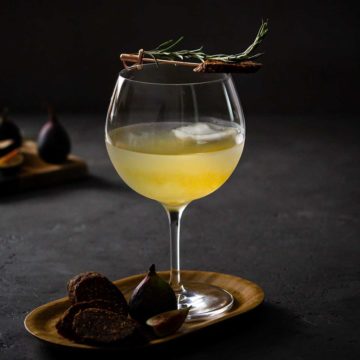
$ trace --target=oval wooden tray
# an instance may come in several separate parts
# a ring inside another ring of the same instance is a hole
[[[206,283],[218,286],[230,292],[234,297],[234,304],[232,308],[226,312],[210,319],[185,323],[179,331],[172,335],[164,338],[155,338],[151,340],[146,344],[148,346],[163,343],[185,335],[249,311],[263,302],[264,298],[264,292],[257,284],[242,278],[231,275],[212,272],[183,270],[181,273],[184,282],[199,282]],[[37,338],[53,344],[76,348],[97,349],[100,347],[76,343],[59,335],[55,327],[56,323],[63,313],[70,305],[68,298],[66,297],[45,304],[31,311],[25,318],[24,323],[26,330],[31,334]],[[114,282],[124,294],[128,298],[132,290],[141,280],[145,274],[140,274],[118,280]],[[169,272],[158,272],[165,279],[169,278]]]

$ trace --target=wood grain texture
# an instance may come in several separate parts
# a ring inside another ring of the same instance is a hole
[[[264,292],[258,285],[250,281],[232,275],[210,272],[183,270],[181,273],[184,282],[200,282],[218,286],[230,292],[234,297],[235,301],[233,307],[227,312],[206,320],[190,322],[185,323],[179,331],[172,335],[164,338],[151,340],[147,345],[149,346],[167,342],[173,339],[190,334],[193,332],[226,320],[252,310],[263,302],[264,298]],[[55,325],[63,313],[70,305],[67,297],[50,302],[39,307],[30,312],[26,317],[24,323],[26,329],[29,333],[38,338],[47,342],[68,347],[94,349],[99,347],[76,343],[65,338],[58,334]],[[140,274],[118,280],[114,282],[120,289],[128,299],[134,287],[141,281],[145,274]],[[160,272],[157,273],[165,279],[169,278],[169,272]]]
[[[0,176],[0,195],[4,194],[13,193],[25,190],[60,184],[72,180],[85,176],[87,173],[87,166],[85,161],[74,155],[70,154],[66,162],[62,164],[50,164],[45,162],[40,159],[37,153],[37,147],[34,141],[26,140],[22,146],[21,151],[25,158],[22,167],[16,175],[10,177]]]

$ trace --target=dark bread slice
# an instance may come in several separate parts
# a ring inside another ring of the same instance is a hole
[[[123,306],[118,303],[104,300],[93,300],[86,302],[80,302],[71,306],[66,310],[61,318],[57,321],[56,327],[59,333],[60,334],[65,337],[76,341],[76,336],[73,330],[73,321],[75,316],[79,311],[84,310],[88,308],[94,308],[103,309],[117,313],[126,317],[128,312],[124,311]]]
[[[100,344],[110,344],[124,340],[132,336],[136,330],[136,323],[132,320],[123,316],[123,315],[108,310],[95,308],[88,308],[80,311],[75,316],[73,322],[73,329],[77,339],[82,342]]]
[[[112,302],[117,302],[123,307],[124,313],[128,314],[128,306],[126,301],[123,295],[119,289],[109,280],[101,274],[96,272],[86,272],[78,275],[73,278],[69,281],[67,286],[69,298],[71,303],[75,304],[79,302],[89,301],[99,299],[106,300]]]

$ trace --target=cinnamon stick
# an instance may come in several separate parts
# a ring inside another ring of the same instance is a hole
[[[213,73],[253,73],[257,71],[262,67],[261,63],[250,61],[244,61],[237,63],[228,63],[220,61],[208,60],[201,63],[193,70],[194,72]]]

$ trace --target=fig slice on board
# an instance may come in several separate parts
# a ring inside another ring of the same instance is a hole
[[[182,308],[162,313],[149,318],[146,322],[148,326],[152,327],[156,335],[160,337],[165,337],[170,335],[176,332],[182,325],[185,321],[191,307]]]

